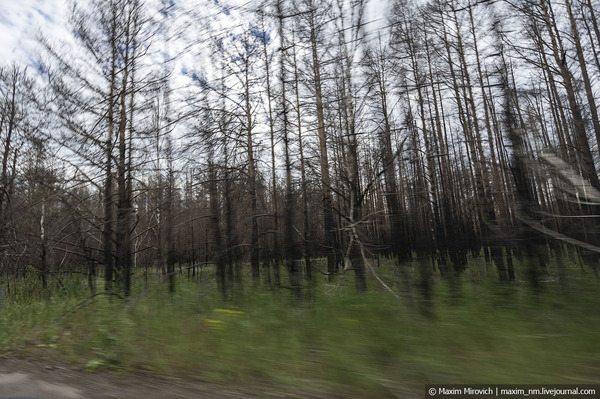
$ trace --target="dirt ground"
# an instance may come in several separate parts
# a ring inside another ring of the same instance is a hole
[[[82,371],[80,366],[58,363],[46,360],[19,359],[12,358],[0,358],[0,399],[110,399],[135,399],[139,398],[150,399],[198,398],[207,399],[246,399],[253,398],[320,399],[331,398],[331,395],[316,395],[305,392],[284,392],[272,386],[232,387],[187,379],[167,378],[143,374],[128,374],[120,375],[108,372],[89,373]]]

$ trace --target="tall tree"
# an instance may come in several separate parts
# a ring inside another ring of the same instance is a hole
[[[72,153],[90,167],[102,170],[104,177],[103,186],[104,218],[103,231],[105,282],[106,290],[113,291],[113,281],[118,283],[116,288],[126,294],[130,294],[132,259],[132,162],[136,115],[142,110],[137,105],[136,97],[141,95],[147,82],[152,79],[152,67],[142,74],[142,58],[148,54],[152,44],[152,35],[148,28],[151,21],[145,14],[144,4],[139,1],[95,0],[87,7],[80,7],[78,2],[73,3],[70,19],[76,42],[82,58],[75,62],[71,62],[66,52],[54,45],[46,38],[40,39],[50,65],[43,70],[49,76],[56,103],[53,110],[68,133],[62,141]],[[99,162],[98,152],[102,153],[103,162]]]

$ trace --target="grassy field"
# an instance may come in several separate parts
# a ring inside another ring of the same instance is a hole
[[[11,292],[0,299],[0,351],[21,356],[38,356],[76,363],[91,372],[108,368],[116,372],[143,371],[238,384],[263,382],[291,389],[316,390],[322,392],[350,392],[367,397],[394,397],[407,392],[422,393],[424,384],[461,383],[600,383],[600,286],[591,273],[573,265],[569,266],[567,285],[559,284],[552,272],[546,276],[543,291],[534,294],[522,280],[506,286],[496,282],[494,269],[478,259],[460,279],[451,282],[436,278],[432,300],[424,302],[416,288],[399,282],[392,268],[380,267],[378,273],[399,295],[399,299],[382,289],[375,280],[370,281],[370,291],[362,295],[355,294],[351,273],[341,283],[332,285],[319,281],[308,293],[309,299],[302,303],[293,302],[289,290],[247,289],[225,302],[215,290],[211,270],[205,270],[201,280],[188,281],[185,275],[178,277],[176,294],[169,295],[166,284],[151,280],[147,287],[139,283],[132,298],[126,301],[101,295],[84,302],[89,296],[86,279],[75,276],[61,276],[64,287],[44,296],[35,277],[11,281]]]

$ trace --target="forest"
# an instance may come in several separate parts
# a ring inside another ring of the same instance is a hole
[[[392,311],[393,303],[416,304],[414,320],[435,325],[435,314],[456,315],[454,306],[477,306],[476,312],[514,307],[534,314],[532,302],[567,309],[583,318],[598,312],[586,300],[596,303],[600,238],[597,214],[600,203],[600,123],[596,101],[600,101],[600,28],[596,17],[600,4],[595,0],[269,0],[230,4],[223,0],[194,3],[175,0],[71,0],[66,38],[38,33],[38,51],[26,65],[8,59],[0,69],[0,300],[8,332],[0,336],[0,348],[14,352],[34,343],[50,351],[88,321],[95,305],[106,318],[104,327],[112,332],[111,320],[129,317],[123,307],[142,306],[140,298],[153,298],[164,306],[177,306],[177,299],[210,296],[221,316],[238,320],[255,306],[294,325],[283,309],[322,308],[338,313],[344,330],[363,334],[349,326],[364,304]],[[82,333],[81,342],[96,342],[101,351],[85,366],[92,369],[123,365],[128,352],[113,352],[119,332]],[[597,383],[598,336],[585,335],[587,376]],[[222,334],[222,319],[204,318],[202,334]],[[25,304],[49,315],[37,321],[22,322]],[[177,364],[151,363],[159,370],[184,367],[181,358]],[[365,315],[374,325],[387,317],[382,312]],[[364,375],[357,383],[367,392],[375,389]],[[175,323],[166,309],[158,307],[163,321]],[[83,349],[70,349],[62,355],[73,360]],[[54,327],[27,335],[40,323]],[[125,364],[132,369],[143,369],[139,359]],[[347,379],[327,374],[327,378],[348,385]],[[48,312],[54,301],[64,301],[63,306]],[[312,322],[327,322],[321,312]],[[569,334],[576,334],[576,324],[569,323]],[[274,328],[287,337],[285,325]],[[21,334],[30,338],[15,344]]]

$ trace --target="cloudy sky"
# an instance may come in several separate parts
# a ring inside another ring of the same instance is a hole
[[[37,49],[37,39],[41,33],[55,42],[71,36],[68,28],[68,5],[73,1],[61,0],[0,0],[0,64],[4,64],[14,61],[31,64],[36,55]],[[192,10],[198,11],[205,16],[210,23],[212,29],[225,29],[244,24],[240,17],[245,7],[235,6],[239,1],[200,0],[195,3],[202,4],[202,7],[191,7]],[[152,0],[146,3],[152,3],[158,11],[161,7],[178,6],[168,13],[162,13],[161,17],[168,18],[175,17],[175,21],[171,23],[172,28],[177,30],[178,26],[188,35],[195,36],[199,34],[198,29],[189,29],[189,25],[183,26],[190,21],[183,21],[179,3],[172,0]],[[181,3],[190,6],[195,2],[187,0]],[[241,2],[241,4],[248,6],[248,2]]]
[[[68,4],[66,0],[0,0],[0,63],[6,63],[14,60],[29,63],[36,50],[36,39],[40,32],[52,38],[58,39],[70,34],[67,29],[67,13]],[[238,3],[237,1],[226,1],[204,0],[206,6],[202,8],[210,14],[220,14],[221,19],[236,19],[236,6],[232,6],[231,15],[225,3],[232,5]],[[387,14],[386,10],[389,6],[387,0],[371,0],[367,20],[379,19]],[[240,3],[247,5],[252,2],[245,1]]]
[[[146,0],[146,5],[155,10],[157,19],[169,19],[167,24],[169,31],[165,36],[178,37],[159,44],[153,53],[151,63],[161,64],[168,59],[172,60],[167,66],[173,70],[172,86],[175,90],[174,101],[182,101],[187,97],[186,90],[177,89],[194,86],[195,77],[201,77],[209,82],[221,75],[212,62],[207,62],[210,57],[209,46],[211,36],[225,37],[233,31],[247,29],[251,14],[260,0]],[[74,0],[0,0],[0,65],[5,65],[15,62],[21,65],[35,65],[40,58],[38,40],[40,35],[47,37],[55,44],[59,42],[69,42],[73,37],[68,27],[69,6]],[[365,21],[370,21],[367,28],[374,33],[387,24],[386,18],[389,14],[391,0],[369,0]],[[271,20],[271,37],[277,41],[277,28]],[[77,46],[68,46],[70,53],[77,50]],[[189,14],[196,14],[202,18],[192,18]],[[198,43],[192,48],[188,47],[188,43]],[[75,0],[82,5],[88,0]]]
[[[40,32],[53,37],[60,37],[68,33],[65,29],[66,23],[67,5],[64,0],[0,0],[0,59],[4,64],[13,60],[29,63],[29,59],[33,56],[36,50],[36,38]]]

